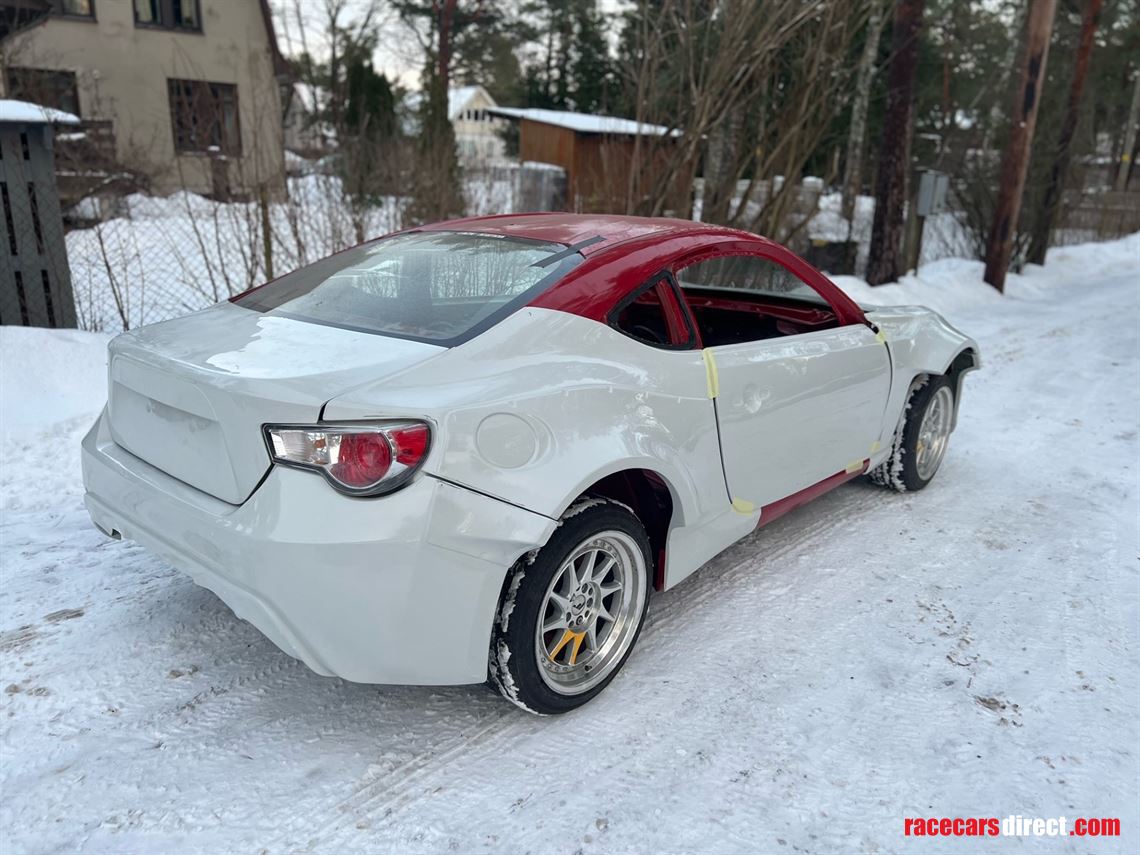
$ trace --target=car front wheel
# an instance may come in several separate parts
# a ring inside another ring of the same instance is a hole
[[[507,699],[534,713],[560,714],[581,706],[600,693],[617,674],[633,649],[647,613],[651,560],[650,544],[643,525],[627,507],[611,500],[590,497],[569,508],[546,546],[519,561],[509,575],[493,629],[489,667],[491,681]]]
[[[911,390],[903,417],[894,437],[890,456],[867,475],[873,482],[900,492],[921,490],[934,478],[944,458],[953,424],[955,403],[952,385],[949,377],[935,375],[927,378]]]

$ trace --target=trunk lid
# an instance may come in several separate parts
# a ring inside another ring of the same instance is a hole
[[[112,438],[124,449],[175,478],[231,504],[240,504],[252,493],[272,463],[261,433],[264,423],[316,423],[327,400],[356,387],[399,373],[444,351],[443,347],[268,315],[224,303],[192,315],[123,334],[111,342],[109,366],[109,415]]]

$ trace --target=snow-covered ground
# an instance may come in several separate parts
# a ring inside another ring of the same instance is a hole
[[[0,340],[0,506],[0,687],[0,841],[5,852],[323,851],[544,853],[1014,851],[1137,852],[1140,842],[1140,454],[1140,235],[1113,244],[1065,248],[1010,282],[1006,298],[987,289],[978,262],[939,262],[898,285],[873,290],[852,279],[842,284],[864,302],[926,301],[980,341],[985,366],[967,379],[962,418],[941,473],[926,492],[898,496],[855,481],[737,544],[675,590],[655,596],[640,646],[612,687],[583,710],[555,720],[529,717],[482,688],[375,688],[317,676],[279,651],[208,592],[133,544],[109,541],[91,527],[82,506],[77,443],[103,401],[102,335],[4,328]],[[1120,817],[1124,836],[1117,840],[915,841],[902,837],[905,816],[1008,816]]]

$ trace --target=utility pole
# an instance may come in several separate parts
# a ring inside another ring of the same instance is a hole
[[[898,0],[895,9],[892,38],[892,56],[887,77],[887,100],[883,131],[879,149],[879,163],[876,184],[876,200],[866,277],[871,286],[896,280],[905,270],[902,255],[903,215],[906,198],[907,177],[910,167],[910,146],[912,107],[919,43],[925,0]]]
[[[1002,161],[998,199],[988,239],[984,280],[1003,292],[1019,217],[1040,98],[1040,90],[1045,81],[1045,69],[1057,0],[1031,0],[1025,31],[1025,49],[1021,60],[1020,79],[1013,108],[1011,130]]]
[[[1032,233],[1027,260],[1036,264],[1044,264],[1046,253],[1064,192],[1071,156],[1071,145],[1079,121],[1081,100],[1089,66],[1091,52],[1103,0],[1084,0],[1080,34],[1075,57],[1066,111],[1049,177],[1043,204]]]
[[[1133,152],[1135,147],[1138,123],[1140,123],[1140,72],[1137,72],[1125,134],[1124,145],[1121,153],[1120,162],[1114,189],[1118,192],[1123,192],[1127,186]]]

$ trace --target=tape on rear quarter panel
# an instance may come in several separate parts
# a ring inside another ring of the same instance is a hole
[[[702,353],[706,369],[706,373],[708,393],[708,398],[713,399],[719,397],[719,378],[714,356],[710,349],[704,348]]]

